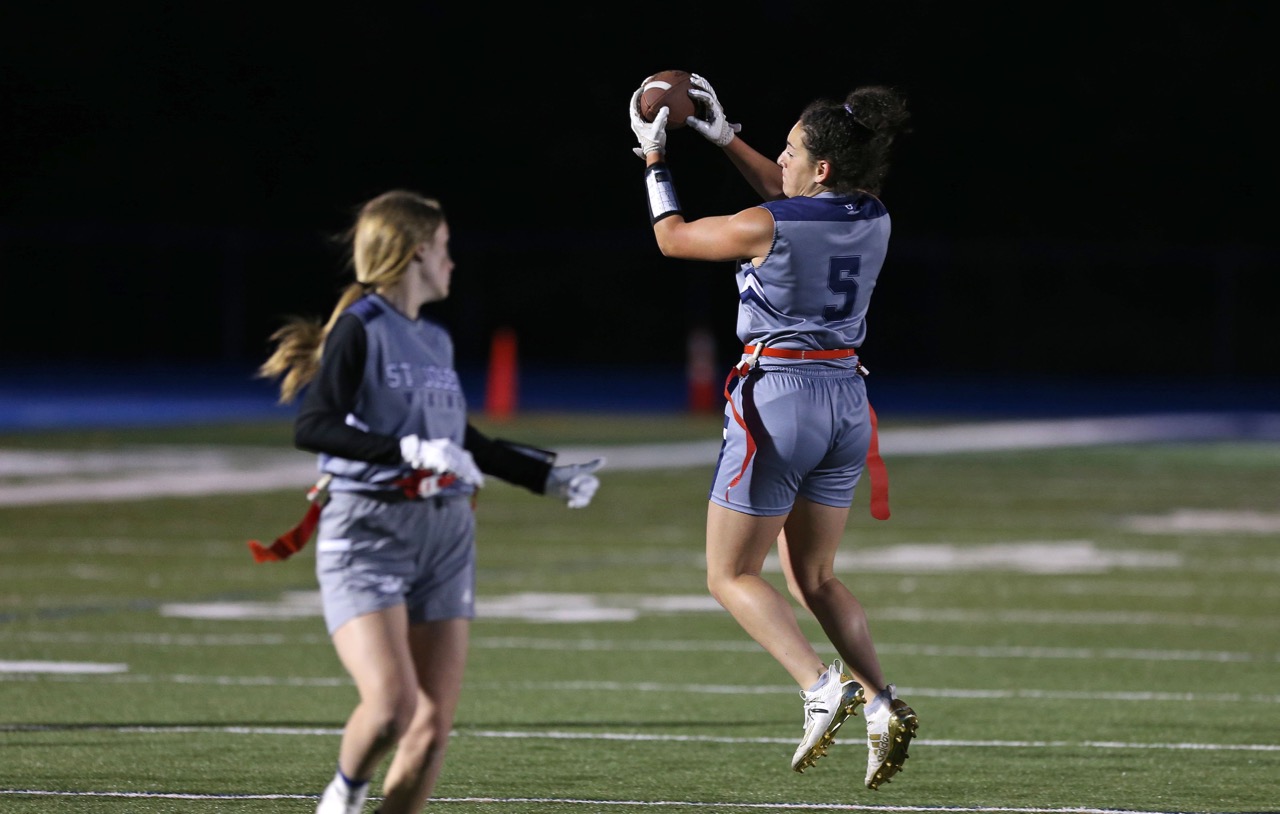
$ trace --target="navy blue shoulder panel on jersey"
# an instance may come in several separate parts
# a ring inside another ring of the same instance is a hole
[[[346,309],[345,313],[352,313],[360,319],[366,325],[374,321],[386,313],[388,304],[379,297],[375,295],[362,297]]]
[[[760,204],[772,213],[775,221],[830,221],[871,220],[887,215],[887,210],[881,201],[873,195],[862,194],[854,196],[842,196],[824,195],[815,197],[801,196]]]

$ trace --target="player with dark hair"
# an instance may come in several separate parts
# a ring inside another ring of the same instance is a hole
[[[418,812],[426,805],[441,770],[461,688],[474,609],[475,565],[475,496],[486,474],[566,501],[570,509],[588,506],[600,483],[594,473],[604,462],[556,466],[554,453],[485,436],[468,422],[466,404],[454,366],[453,340],[443,326],[419,314],[423,305],[447,297],[454,265],[449,253],[449,228],[439,202],[414,193],[395,189],[364,203],[349,234],[355,278],[342,294],[327,324],[295,317],[271,337],[278,346],[258,371],[264,377],[281,377],[281,402],[291,401],[306,388],[295,425],[295,445],[317,453],[328,496],[319,515],[316,566],[326,624],[339,658],[355,683],[360,698],[343,731],[335,775],[320,799],[316,814],[358,814],[363,808],[371,779],[384,757],[395,750],[384,781],[383,814]]]
[[[907,131],[908,111],[901,95],[887,86],[860,86],[840,101],[818,99],[803,109],[775,163],[745,143],[727,117],[710,83],[695,74],[689,94],[698,100],[704,115],[687,117],[686,124],[717,145],[765,202],[731,215],[685,220],[665,158],[669,109],[664,107],[647,123],[637,107],[644,84],[631,97],[630,119],[644,166],[652,230],[662,255],[689,260],[737,261],[738,312],[737,334],[745,349],[727,382],[724,439],[710,490],[706,534],[707,583],[712,595],[798,682],[804,705],[804,734],[790,765],[801,773],[825,754],[840,726],[863,702],[870,747],[865,783],[874,790],[901,770],[918,718],[885,680],[862,605],[833,572],[856,486],[865,468],[871,477],[873,516],[888,517],[887,493],[858,349],[866,336],[869,300],[887,253],[891,221],[879,196],[896,135]],[[827,665],[804,635],[786,598],[760,575],[775,541],[790,594],[816,618],[839,657]]]

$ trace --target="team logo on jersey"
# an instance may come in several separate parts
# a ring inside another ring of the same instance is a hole
[[[436,366],[404,362],[389,362],[384,365],[385,380],[388,387],[392,389],[423,389],[444,391],[454,393],[461,392],[460,381],[455,370]]]

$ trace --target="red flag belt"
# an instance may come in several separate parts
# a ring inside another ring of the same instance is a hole
[[[288,558],[305,547],[315,532],[323,508],[329,499],[328,486],[334,476],[325,473],[307,492],[307,499],[310,504],[302,519],[293,527],[280,536],[268,547],[255,540],[249,540],[248,545],[256,562],[280,561]],[[431,470],[415,470],[394,483],[407,499],[418,499],[421,481],[435,476]],[[457,479],[451,472],[439,476],[439,488],[445,488]]]

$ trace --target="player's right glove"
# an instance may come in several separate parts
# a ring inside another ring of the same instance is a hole
[[[593,473],[605,463],[605,459],[601,457],[586,463],[557,466],[553,467],[548,473],[545,486],[545,493],[565,500],[568,508],[582,508],[588,506],[599,486],[599,480]]]
[[[428,470],[436,475],[453,474],[459,479],[478,488],[483,486],[484,479],[471,454],[448,438],[422,440],[416,435],[409,435],[400,439],[400,447],[403,460],[417,470]]]
[[[688,91],[689,95],[702,103],[708,111],[709,119],[705,120],[692,115],[686,119],[686,124],[717,146],[726,147],[741,129],[741,124],[728,122],[721,104],[713,88],[706,79],[696,74],[691,74],[690,81],[694,88]]]
[[[666,125],[670,111],[669,107],[664,107],[660,109],[653,122],[646,122],[640,114],[639,105],[643,89],[643,85],[632,94],[630,105],[630,118],[632,130],[636,136],[640,146],[632,149],[638,157],[644,158],[646,154],[657,151],[660,155],[665,155],[666,143]]]

